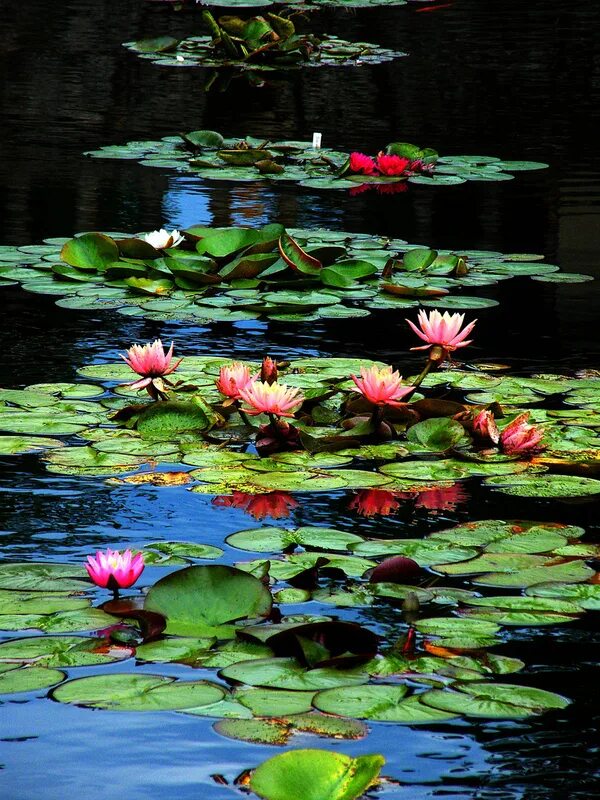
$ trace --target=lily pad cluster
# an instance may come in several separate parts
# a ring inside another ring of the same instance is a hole
[[[114,309],[126,315],[159,320],[179,320],[199,323],[245,321],[261,317],[284,322],[361,317],[378,310],[404,310],[418,305],[452,309],[480,309],[496,305],[497,301],[471,293],[512,277],[532,277],[535,281],[564,283],[591,280],[590,276],[558,273],[559,267],[543,262],[539,254],[503,254],[492,251],[437,251],[397,239],[322,230],[285,229],[281,224],[269,224],[259,229],[243,227],[213,228],[194,226],[183,232],[185,241],[175,247],[157,249],[140,235],[88,232],[72,238],[51,238],[38,245],[0,247],[0,285],[21,284],[26,291],[59,296],[58,306],[84,310]]]
[[[314,189],[346,189],[355,190],[368,187],[388,190],[400,181],[431,185],[453,185],[470,181],[501,181],[513,178],[512,172],[542,169],[549,165],[540,162],[524,161],[504,161],[497,157],[465,155],[441,156],[434,150],[403,142],[394,142],[387,145],[382,152],[420,164],[419,168],[400,175],[356,174],[352,172],[349,153],[329,148],[315,148],[311,142],[293,141],[272,141],[249,136],[242,139],[226,138],[216,131],[198,130],[175,136],[168,136],[156,141],[133,141],[123,145],[106,146],[85,154],[94,157],[120,159],[135,159],[148,166],[172,168],[213,180],[247,181],[255,180],[292,181],[301,186]],[[426,166],[428,170],[422,171],[421,166]]]
[[[554,375],[510,376],[504,373],[456,369],[428,374],[422,385],[431,396],[415,395],[410,402],[385,410],[385,435],[383,439],[371,416],[370,404],[356,392],[349,376],[367,367],[384,365],[359,359],[308,358],[281,365],[279,381],[302,392],[303,399],[293,421],[293,446],[260,448],[269,417],[263,414],[244,420],[235,404],[227,403],[216,385],[222,367],[232,362],[222,357],[185,357],[175,374],[178,379],[166,401],[147,402],[126,384],[133,374],[125,363],[94,365],[82,368],[83,384],[39,384],[23,389],[0,389],[0,450],[7,455],[39,451],[49,471],[59,474],[111,478],[112,483],[187,485],[193,492],[222,496],[275,494],[282,500],[288,493],[382,489],[382,507],[401,497],[433,489],[452,490],[468,479],[482,480],[492,490],[523,497],[555,498],[596,496],[600,493],[599,460],[600,379]],[[472,429],[473,415],[486,408],[493,409],[500,426],[527,411],[532,422],[543,426],[545,449],[521,457],[482,447]],[[77,444],[64,438],[77,434]]]
[[[196,564],[205,555],[181,543],[180,553],[188,553],[189,565],[158,580],[144,596],[105,602],[100,608],[90,609],[90,588],[79,566],[59,564],[0,564],[0,615],[10,622],[9,630],[36,629],[54,634],[10,639],[0,644],[0,685],[6,693],[52,687],[53,700],[109,711],[175,711],[218,719],[215,728],[220,734],[246,741],[284,745],[296,731],[337,738],[363,738],[369,731],[364,723],[440,724],[459,717],[497,719],[522,718],[566,707],[567,697],[526,685],[507,683],[504,676],[523,669],[523,661],[491,651],[503,644],[505,627],[534,628],[572,623],[600,602],[595,570],[585,564],[583,529],[553,522],[483,520],[438,531],[422,539],[378,539],[322,528],[281,529],[267,528],[237,532],[226,540],[231,549],[262,551],[263,558],[230,566]],[[385,639],[363,626],[331,617],[331,607],[366,607],[387,605],[391,632]],[[93,666],[130,657],[155,665],[153,672],[112,672],[68,679],[65,671],[74,666]],[[111,620],[100,633],[83,621],[67,635],[47,621],[82,612],[73,602]],[[376,564],[392,552],[412,559],[418,570],[408,578],[400,569],[386,581],[376,580]],[[161,664],[178,663],[206,673],[192,681],[162,675]],[[463,585],[443,585],[443,578],[460,576]],[[488,588],[501,587],[503,594],[482,595]],[[43,625],[28,612],[44,618]]]
[[[260,71],[288,70],[304,66],[338,66],[380,63],[399,58],[407,54],[364,42],[349,42],[332,35],[316,35],[312,33],[298,33],[290,15],[268,13],[247,19],[234,16],[220,16],[217,21],[209,11],[205,10],[202,15],[205,27],[209,30],[211,36],[192,36],[182,40],[169,36],[164,36],[124,43],[124,46],[156,64],[169,66],[234,67],[241,70]]]

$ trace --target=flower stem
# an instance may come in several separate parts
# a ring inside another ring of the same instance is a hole
[[[239,415],[243,422],[246,426],[251,427],[251,423],[248,417],[244,411],[241,407],[239,401],[236,401],[236,407]]]

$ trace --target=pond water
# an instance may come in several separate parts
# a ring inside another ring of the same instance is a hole
[[[303,70],[259,90],[236,80],[224,91],[204,91],[205,70],[159,68],[121,47],[121,42],[162,33],[184,36],[199,26],[199,11],[140,0],[71,0],[3,4],[2,87],[0,245],[25,245],[88,230],[140,232],[169,227],[283,224],[299,228],[324,228],[397,237],[432,247],[538,253],[565,271],[600,276],[600,158],[596,142],[600,111],[600,8],[593,2],[503,0],[495,5],[468,0],[380,9],[323,9],[317,17],[323,28],[346,39],[368,41],[410,53],[408,58],[376,66]],[[598,541],[598,499],[566,502],[505,496],[469,480],[455,504],[403,503],[393,515],[362,518],[351,506],[355,492],[295,493],[288,518],[255,520],[249,513],[179,487],[109,485],[104,478],[49,473],[36,455],[0,457],[0,561],[80,562],[97,548],[140,546],[164,539],[224,546],[223,564],[255,557],[223,543],[230,533],[263,525],[322,526],[376,538],[417,537],[475,519],[527,519],[582,526],[588,543]],[[568,708],[524,720],[461,719],[422,727],[369,722],[369,736],[357,741],[296,735],[287,747],[323,747],[352,755],[381,752],[386,758],[384,774],[400,782],[381,791],[381,798],[504,800],[545,800],[592,797],[599,783],[597,686],[600,636],[597,612],[590,611],[569,625],[503,628],[498,653],[524,660],[526,667],[506,681],[554,691],[575,701]],[[128,797],[229,798],[236,790],[212,780],[216,773],[229,780],[282,750],[278,747],[241,743],[212,731],[213,719],[175,713],[113,713],[54,702],[43,691],[3,696],[0,730],[0,784],[7,800],[60,800],[72,793],[94,800]],[[322,356],[381,359],[412,375],[421,369],[403,313],[377,312],[366,318],[299,323],[248,321],[200,326],[123,316],[112,311],[80,311],[56,307],[53,297],[27,293],[18,286],[2,287],[0,382],[6,388],[74,380],[81,365],[112,362],[133,342],[175,339],[178,354],[258,360],[267,352],[282,359]],[[519,173],[513,181],[432,188],[416,185],[394,196],[300,189],[292,185],[210,182],[129,161],[94,160],[81,155],[85,150],[205,128],[236,136],[307,140],[318,129],[326,146],[373,153],[390,140],[414,141],[446,153],[478,153],[550,163],[549,170]],[[599,282],[563,285],[515,279],[483,291],[500,304],[481,311],[471,360],[506,363],[519,374],[600,368]],[[333,609],[337,618],[362,623],[391,641],[406,629],[399,609],[383,603],[367,607]],[[130,660],[91,671],[157,673],[192,679],[190,666]],[[286,613],[332,614],[332,607],[314,602],[286,607]],[[148,566],[141,585],[150,586],[166,571]],[[68,669],[70,679],[90,674],[90,667]]]

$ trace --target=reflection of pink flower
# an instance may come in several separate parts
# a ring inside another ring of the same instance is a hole
[[[258,373],[252,376],[249,367],[239,362],[233,362],[232,364],[223,366],[220,369],[219,377],[216,382],[217,389],[226,396],[232,399],[240,399],[240,390],[244,389],[258,378]]]
[[[132,556],[131,550],[127,549],[123,553],[107,548],[106,552],[97,551],[96,557],[88,556],[85,567],[92,581],[100,587],[113,589],[130,587],[134,584],[144,569],[144,561],[142,553]]]
[[[375,184],[360,184],[360,185],[353,187],[349,189],[349,196],[356,196],[369,191],[374,188]]]
[[[351,172],[358,174],[372,175],[377,174],[377,168],[374,160],[370,156],[357,152],[352,152],[350,156],[349,165]]]
[[[401,504],[397,498],[399,494],[383,490],[370,489],[366,489],[358,492],[349,503],[348,508],[365,517],[371,517],[377,515],[387,516],[396,512]]]
[[[243,510],[255,519],[259,520],[268,517],[275,519],[280,519],[289,517],[293,509],[299,505],[298,501],[293,498],[289,493],[277,491],[260,495],[255,495],[234,491],[232,495],[215,497],[212,503],[218,507],[231,507]]]
[[[402,176],[406,171],[410,163],[409,159],[400,157],[396,155],[388,155],[382,152],[377,155],[376,164],[377,168],[382,175],[389,176]]]
[[[169,350],[165,353],[161,340],[158,339],[143,346],[135,344],[129,348],[126,354],[121,356],[131,369],[143,378],[128,385],[130,389],[138,390],[146,387],[152,396],[157,390],[160,394],[164,392],[164,383],[170,383],[161,379],[175,371],[183,359],[179,359],[172,365],[173,348],[174,346],[172,342]]]
[[[451,315],[448,311],[441,314],[437,309],[428,313],[422,310],[418,314],[419,329],[411,320],[406,320],[416,335],[428,344],[410,349],[415,350],[425,350],[433,346],[440,346],[447,352],[451,352],[459,348],[467,346],[472,340],[465,340],[475,326],[477,320],[472,321],[461,330],[464,320],[464,314],[455,313]]]
[[[482,410],[473,418],[473,431],[476,437],[484,441],[490,441],[495,444],[499,442],[500,435],[493,413],[488,410]]]
[[[290,409],[295,409],[304,401],[304,397],[298,388],[290,387],[277,383],[271,384],[257,380],[240,390],[240,398],[252,408],[243,410],[251,416],[263,413],[273,414],[277,416],[294,417]]]
[[[375,188],[378,194],[385,195],[389,195],[406,192],[408,191],[408,187],[407,183],[403,182],[396,182],[392,183],[379,183],[375,184]]]
[[[431,488],[419,493],[414,506],[438,512],[454,510],[460,504],[468,501],[469,497],[468,493],[460,484],[456,483],[449,487]]]
[[[500,446],[503,452],[510,455],[515,454],[531,454],[544,448],[540,444],[544,434],[542,429],[538,426],[527,424],[530,415],[529,411],[517,416],[500,434]]]
[[[397,371],[393,371],[391,365],[379,368],[375,365],[368,369],[360,367],[361,378],[351,374],[352,379],[357,387],[354,391],[359,391],[371,404],[399,406],[402,398],[413,391],[415,387],[411,386],[402,386],[402,377]]]

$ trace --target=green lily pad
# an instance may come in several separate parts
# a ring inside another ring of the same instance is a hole
[[[423,723],[430,724],[455,718],[458,714],[445,712],[430,713],[434,710],[421,703],[418,696],[407,698],[408,687],[403,685],[378,684],[356,687],[341,687],[318,692],[313,703],[315,707],[327,713],[376,721],[414,724]]]
[[[10,694],[20,692],[29,692],[36,691],[47,688],[61,682],[66,678],[66,674],[59,670],[41,667],[29,667],[12,668],[7,671],[0,672],[0,694]]]
[[[248,661],[232,665],[222,670],[220,674],[224,678],[253,686],[282,689],[311,691],[338,686],[363,684],[367,682],[368,676],[359,670],[355,669],[338,669],[330,667],[323,667],[309,670],[305,668],[292,658],[272,658]]]
[[[75,667],[106,664],[125,659],[131,656],[133,652],[130,648],[110,643],[107,639],[91,638],[76,636],[35,636],[27,638],[6,641],[0,644],[0,662],[17,662],[52,668],[59,667]]]
[[[550,710],[562,709],[569,705],[569,700],[557,694],[535,688],[506,684],[478,683],[455,684],[457,691],[432,690],[423,695],[422,700],[425,704],[437,709],[468,716],[496,719],[525,717],[540,714]]]
[[[192,566],[169,575],[157,582],[150,590],[145,600],[145,609],[163,614],[167,621],[166,634],[210,636],[215,628],[242,618],[268,615],[272,604],[272,598],[267,588],[256,578],[232,567],[211,565],[207,566]]]
[[[0,565],[0,589],[42,592],[63,592],[82,591],[89,588],[88,576],[84,568],[78,565],[45,563],[8,563]]]
[[[364,541],[362,537],[354,534],[327,528],[314,528],[304,527],[293,530],[280,528],[260,528],[237,532],[227,537],[226,541],[229,545],[240,549],[258,552],[279,552],[291,547],[312,547],[327,550],[337,550],[344,551],[348,550],[350,545]]]
[[[552,475],[501,477],[493,477],[485,479],[485,484],[502,493],[520,497],[543,498],[564,498],[593,496],[600,494],[600,481],[595,479],[571,475]]]
[[[302,787],[303,800],[355,800],[376,782],[385,759],[379,755],[366,755],[355,758],[326,750],[292,750],[269,759],[259,766],[252,774],[250,781],[250,789],[264,800],[291,800],[297,796],[298,787]]]
[[[120,673],[112,673],[76,679],[66,682],[53,691],[53,698],[59,702],[117,711],[156,711],[189,708],[212,704],[223,698],[226,692],[220,687],[205,681],[184,682],[160,675]]]

